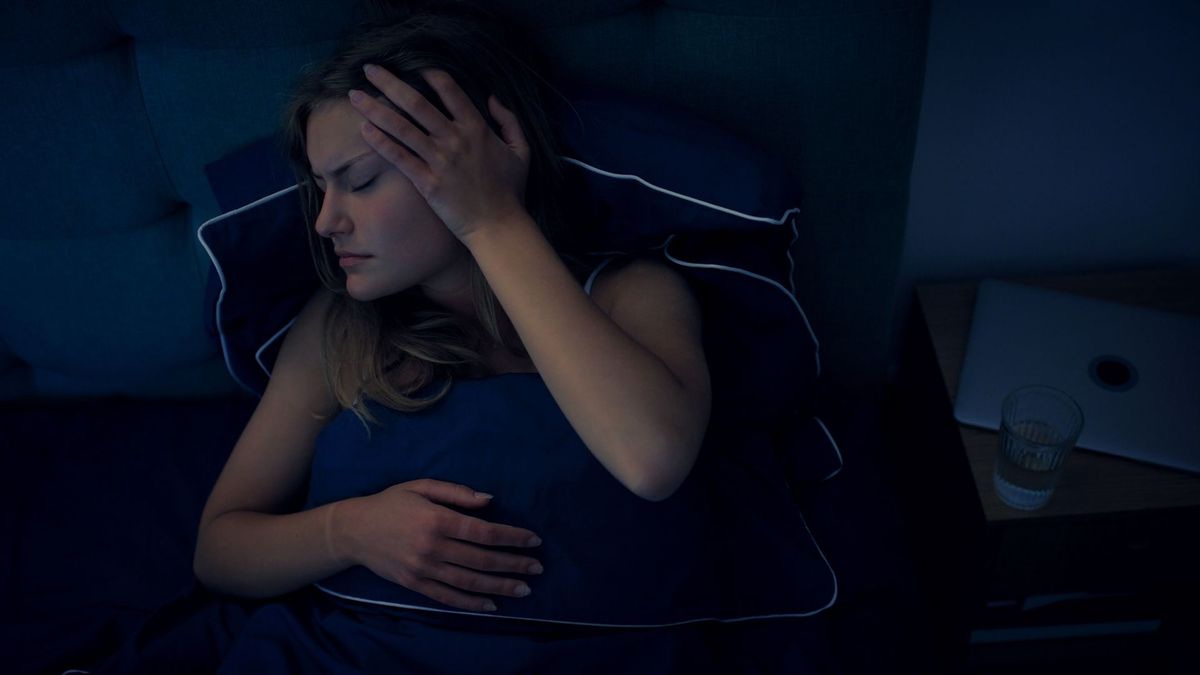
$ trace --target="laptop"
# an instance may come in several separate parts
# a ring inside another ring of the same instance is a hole
[[[960,423],[999,431],[1002,402],[1009,392],[1024,385],[1041,384],[1067,392],[1083,410],[1084,422],[1076,447],[1200,474],[1200,317],[1114,302],[995,279],[985,279],[979,284],[955,405],[955,417]]]

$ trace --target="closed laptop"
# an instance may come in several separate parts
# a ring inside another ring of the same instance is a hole
[[[1022,386],[1039,383],[1068,393],[1083,409],[1084,425],[1075,447],[1200,473],[1200,316],[1169,312],[994,279],[985,279],[979,284],[955,405],[955,417],[959,422],[998,431],[1005,395]]]

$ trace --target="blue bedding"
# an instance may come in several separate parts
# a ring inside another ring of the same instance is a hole
[[[204,500],[256,401],[215,400],[209,403],[110,399],[75,403],[16,405],[0,410],[0,446],[15,450],[0,454],[0,480],[8,508],[3,522],[3,648],[8,657],[5,672],[58,675],[71,667],[95,673],[212,673],[249,622],[276,621],[283,606],[296,617],[313,616],[335,599],[315,589],[262,601],[217,595],[195,583],[190,567],[196,527]],[[759,672],[747,664],[771,660],[786,666],[800,663],[819,673],[830,649],[843,673],[876,673],[917,655],[926,619],[920,614],[897,508],[873,460],[880,441],[869,423],[870,409],[830,411],[823,415],[846,456],[845,470],[800,495],[799,507],[838,576],[839,596],[833,607],[812,617],[769,621],[699,622],[659,631],[658,636],[719,635],[716,646],[732,665],[726,672]],[[414,610],[407,619],[423,630],[440,615]],[[563,634],[644,630],[561,626]],[[491,617],[485,624],[502,631],[505,622]]]
[[[542,534],[543,546],[521,551],[542,561],[547,573],[527,579],[535,593],[526,598],[496,598],[500,612],[478,614],[450,608],[357,566],[265,604],[215,600],[199,587],[158,613],[117,656],[89,672],[136,672],[185,663],[201,672],[240,673],[483,673],[829,673],[833,657],[825,621],[810,619],[834,604],[837,580],[809,532],[777,466],[758,465],[772,457],[769,446],[747,444],[744,430],[736,446],[718,432],[709,437],[693,472],[673,497],[654,503],[636,496],[607,472],[572,429],[538,373],[513,373],[454,382],[447,397],[421,413],[400,414],[370,402],[383,424],[367,434],[360,420],[345,410],[318,437],[306,508],[379,491],[397,483],[424,477],[457,482],[497,495],[492,505],[470,513],[486,520],[526,527]],[[434,381],[420,395],[431,395],[442,383]]]
[[[388,609],[341,600],[308,587],[264,603],[214,596],[198,584],[150,616],[116,653],[93,665],[75,664],[88,675],[239,673],[388,673],[539,674],[544,673],[657,675],[681,673],[700,675],[782,675],[839,672],[833,626],[823,617],[766,622],[756,621],[728,623],[702,622],[655,628],[604,628],[528,622],[490,617],[452,617],[437,613]]]
[[[768,628],[704,622],[653,628],[599,628],[480,617],[452,617],[442,614],[369,607],[310,592],[291,601],[262,608],[251,617],[224,658],[219,673],[421,673],[521,675],[593,674],[664,675],[737,675],[741,673],[807,674],[832,672],[832,654],[823,623],[802,627],[781,622]]]
[[[814,540],[787,487],[767,435],[741,425],[736,432],[711,427],[696,466],[676,494],[658,503],[639,498],[607,471],[572,428],[539,373],[511,373],[475,379],[456,379],[440,402],[418,413],[398,413],[368,399],[368,406],[381,425],[368,427],[348,410],[335,417],[317,437],[305,510],[352,497],[374,494],[400,482],[429,478],[462,484],[497,496],[491,503],[469,515],[536,531],[544,538],[539,548],[511,551],[540,559],[546,573],[525,579],[535,591],[527,598],[495,597],[498,613],[477,613],[450,607],[356,565],[282,601],[257,610],[238,630],[221,659],[219,673],[369,672],[494,673],[739,673],[718,651],[721,623],[762,622],[790,624],[829,609],[837,597],[837,578]],[[780,673],[824,672],[830,657],[828,643],[815,638],[813,623],[799,652],[790,632],[753,655],[740,648],[735,655],[769,660]],[[434,380],[416,395],[430,397],[446,383]]]
[[[398,413],[368,400],[369,409],[384,425],[367,429],[350,411],[344,411],[323,429],[316,442],[306,509],[352,497],[374,494],[396,484],[428,477],[497,495],[485,508],[463,511],[471,516],[536,531],[544,543],[535,549],[497,549],[540,559],[546,572],[526,579],[534,592],[526,598],[498,597],[496,615],[545,622],[606,626],[658,626],[704,620],[770,620],[774,617],[814,615],[835,603],[837,581],[790,495],[765,434],[739,428],[735,437],[711,427],[695,467],[677,492],[659,503],[638,497],[608,472],[574,431],[538,373],[512,373],[484,378],[455,380],[444,399],[419,413]],[[380,577],[357,565],[316,584],[319,590],[359,602],[453,614],[464,613]],[[442,387],[437,380],[416,395],[426,398]]]

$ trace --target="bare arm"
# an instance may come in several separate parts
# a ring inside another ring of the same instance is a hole
[[[663,263],[634,262],[615,274],[608,289],[597,287],[595,300],[587,296],[527,214],[479,228],[466,242],[558,404],[576,432],[605,468],[632,492],[651,501],[662,501],[675,491],[693,467],[707,427],[711,406],[711,383],[701,343],[699,307],[683,279]]]
[[[316,437],[339,406],[325,380],[320,345],[325,310],[333,296],[322,288],[305,306],[284,339],[266,391],[237,442],[210,495],[201,518],[193,566],[197,578],[206,586],[240,596],[261,597],[286,592],[346,568],[350,564],[339,557],[330,536],[337,524],[329,522],[338,504],[290,514],[307,481]]]
[[[340,518],[345,514],[345,502],[335,502],[313,509],[282,515],[245,511],[231,511],[214,518],[200,534],[194,568],[198,579],[208,588],[232,595],[259,598],[283,594],[342,571],[355,564],[346,551],[342,535],[345,530]]]

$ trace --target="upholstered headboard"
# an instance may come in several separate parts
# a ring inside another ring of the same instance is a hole
[[[49,0],[37,3],[4,3],[0,11],[0,83],[9,96],[0,110],[4,142],[0,255],[0,400],[110,395],[193,398],[233,394],[239,390],[204,328],[204,297],[210,262],[195,236],[198,226],[220,213],[202,167],[275,129],[286,94],[303,65],[328,53],[341,31],[362,17],[361,1],[278,0],[165,3],[148,0]],[[886,376],[894,285],[900,261],[925,53],[929,3],[905,0],[579,0],[570,2],[507,0],[491,4],[526,26],[548,57],[550,82],[573,80],[671,101],[784,157],[800,181],[801,235],[795,247],[797,293],[820,340],[824,383],[839,394],[877,398]]]

